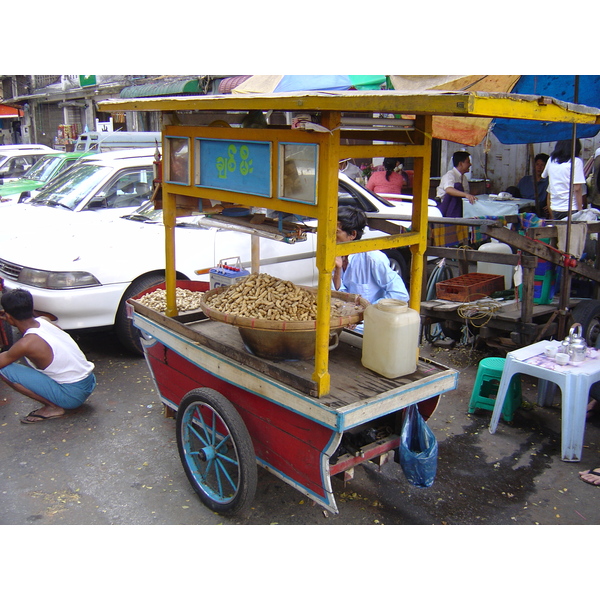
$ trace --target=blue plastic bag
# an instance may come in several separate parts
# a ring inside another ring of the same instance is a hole
[[[401,433],[399,452],[399,461],[402,469],[408,481],[418,487],[430,487],[434,481],[437,469],[438,444],[434,434],[422,417],[416,405],[412,405],[406,408]]]

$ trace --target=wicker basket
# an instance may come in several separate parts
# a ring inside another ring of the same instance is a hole
[[[219,312],[206,304],[216,294],[223,293],[227,288],[220,287],[206,292],[201,303],[201,307],[205,315],[211,319],[232,325],[237,327],[248,350],[253,354],[260,357],[275,360],[306,360],[314,358],[317,320],[303,321],[278,321],[240,316],[235,314]],[[365,308],[369,303],[363,298],[357,295],[331,291],[331,296],[347,302],[349,314],[330,319],[330,350],[337,346],[337,338],[344,327],[362,321]],[[305,288],[315,294],[315,289]]]

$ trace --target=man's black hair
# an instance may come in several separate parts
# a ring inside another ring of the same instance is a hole
[[[18,288],[10,291],[5,291],[0,298],[0,301],[5,312],[15,319],[20,321],[33,318],[33,299],[30,293],[26,290]]]
[[[545,153],[540,153],[534,156],[534,162],[536,162],[539,160],[543,161],[545,163],[548,161],[549,157],[549,155]]]
[[[569,140],[563,140],[557,141],[554,149],[550,156],[552,161],[556,162],[560,164],[570,161],[571,157],[572,147],[572,140],[568,139]],[[575,148],[575,157],[578,157],[581,152],[581,144],[579,139],[577,138]]]
[[[367,219],[365,214],[362,210],[352,206],[342,206],[338,208],[338,221],[342,230],[350,235],[355,231],[357,240],[361,239],[364,229],[367,224]]]
[[[466,161],[470,156],[469,152],[464,151],[458,151],[453,154],[452,162],[453,160],[453,166],[456,167],[462,162]]]

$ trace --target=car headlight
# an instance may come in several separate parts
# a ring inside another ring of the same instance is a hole
[[[51,289],[67,289],[96,286],[101,284],[92,274],[85,272],[51,272],[24,267],[21,271],[17,281],[36,287]]]

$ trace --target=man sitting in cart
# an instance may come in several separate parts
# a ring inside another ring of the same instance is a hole
[[[378,250],[337,257],[333,274],[333,285],[336,290],[353,294],[358,294],[364,298],[372,304],[383,298],[390,298],[408,302],[409,296],[404,282],[398,273],[391,268],[388,257],[382,252]],[[362,210],[351,206],[343,206],[338,209],[337,243],[361,239],[367,223],[366,215]],[[362,333],[362,324],[358,324],[356,331]]]
[[[0,313],[0,317],[19,330],[22,337],[5,352],[0,353],[0,378],[17,391],[42,404],[42,408],[33,411],[21,419],[22,423],[29,424],[62,417],[70,410],[80,407],[94,390],[96,383],[93,363],[88,361],[74,340],[65,332],[43,317],[34,318],[33,298],[27,290],[15,289],[3,293],[0,300],[3,309]],[[31,367],[16,362],[24,358]]]

